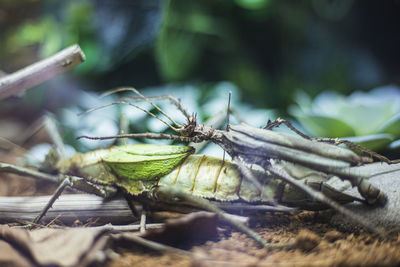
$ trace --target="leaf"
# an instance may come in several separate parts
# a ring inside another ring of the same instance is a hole
[[[400,139],[399,139],[397,140],[396,140],[391,143],[390,142],[389,149],[394,150],[400,150]]]
[[[400,113],[394,116],[382,125],[378,131],[378,132],[383,133],[385,133],[393,135],[395,137],[400,137]]]
[[[265,8],[272,2],[269,0],[235,0],[236,4],[243,8],[245,8],[251,10],[256,10],[264,8]]]
[[[334,138],[338,137],[351,136],[356,135],[352,127],[346,123],[340,120],[326,116],[313,115],[303,116],[297,116],[296,117],[307,131],[308,131],[314,136],[319,137],[323,136],[324,137],[330,137]]]
[[[389,134],[374,134],[376,135],[359,136],[355,137],[351,137],[345,138],[347,140],[353,142],[371,150],[381,150],[388,146],[393,140],[393,136]]]
[[[85,266],[97,259],[98,254],[105,246],[108,238],[104,235],[109,231],[102,229],[87,229],[83,228],[65,229],[50,229],[48,228],[30,231],[19,229],[13,229],[6,226],[0,226],[0,247],[2,252],[0,256],[0,265],[15,266]]]

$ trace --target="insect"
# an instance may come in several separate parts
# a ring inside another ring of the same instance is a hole
[[[38,223],[62,192],[65,187],[69,186],[107,198],[117,193],[118,190],[123,192],[128,199],[142,203],[150,210],[156,209],[166,203],[178,204],[184,207],[190,207],[211,209],[223,215],[220,211],[192,196],[213,200],[226,209],[233,210],[264,211],[268,210],[279,211],[291,211],[291,209],[281,206],[272,207],[270,196],[273,195],[272,202],[276,202],[291,206],[309,209],[322,209],[321,205],[296,188],[273,177],[265,178],[268,173],[259,168],[251,169],[266,191],[272,193],[266,196],[250,182],[244,179],[234,162],[204,155],[193,155],[194,149],[189,146],[165,146],[145,144],[115,146],[108,149],[99,149],[85,153],[77,153],[71,158],[62,158],[55,149],[48,154],[41,168],[48,173],[59,173],[60,185],[50,201],[33,222]],[[325,184],[329,177],[321,173],[282,161],[280,165],[284,168],[290,170],[294,177],[311,186],[320,190],[340,202],[345,203],[360,199],[344,194]],[[235,222],[229,221],[260,243],[265,244],[263,240],[248,228]],[[44,173],[27,170],[26,174],[52,181],[56,181]],[[21,171],[0,163],[0,170],[21,173]],[[180,196],[183,200],[177,201],[176,196]]]
[[[84,177],[90,182],[100,185],[108,185],[122,188],[125,192],[142,200],[161,200],[154,197],[159,187],[175,185],[184,191],[196,196],[219,201],[230,202],[232,207],[237,203],[251,203],[253,210],[257,210],[257,204],[269,204],[271,195],[274,201],[291,206],[312,209],[317,208],[317,203],[303,193],[292,186],[272,177],[265,179],[266,172],[259,168],[251,170],[265,189],[269,191],[270,195],[263,195],[251,182],[244,180],[238,169],[237,164],[231,161],[205,155],[194,154],[194,149],[189,146],[175,146],[144,144],[116,146],[107,149],[100,149],[85,153],[77,153],[71,158],[60,159],[55,162],[46,162],[46,164],[61,173]],[[293,176],[312,187],[317,188],[341,202],[350,202],[359,199],[341,192],[326,184],[329,177],[323,173],[318,172],[292,165],[287,162],[280,162],[281,167],[290,170]],[[261,205],[261,209],[266,207]]]
[[[349,167],[370,162],[370,158],[359,155],[348,149],[317,140],[312,140],[304,135],[300,137],[271,131],[274,126],[284,123],[293,128],[287,121],[278,120],[268,124],[264,129],[256,128],[246,124],[228,125],[228,130],[220,130],[204,125],[198,125],[195,115],[190,115],[173,96],[152,97],[156,99],[167,98],[185,115],[187,120],[184,125],[178,124],[153,103],[150,98],[144,96],[134,88],[121,88],[111,92],[126,91],[132,91],[140,96],[132,100],[144,100],[150,103],[172,122],[174,126],[160,119],[180,135],[175,135],[158,133],[137,133],[103,137],[81,136],[77,138],[99,139],[130,138],[170,139],[185,142],[197,142],[210,141],[222,147],[231,157],[244,177],[252,183],[255,187],[266,195],[269,194],[249,170],[249,166],[256,166],[273,176],[282,180],[303,191],[315,199],[333,208],[363,225],[373,231],[378,231],[370,226],[368,222],[350,212],[345,208],[332,199],[293,178],[290,174],[279,162],[286,161],[306,167],[331,175],[335,175],[344,180],[348,180],[359,192],[368,204],[385,205],[387,199],[385,194],[368,182],[369,175],[354,171]],[[131,102],[123,100],[111,104],[127,104],[139,108]],[[374,152],[360,148],[363,152],[367,152],[376,157]],[[156,118],[152,113],[142,109],[146,113]],[[270,202],[274,204],[273,197],[269,196]],[[383,156],[378,159],[385,159]]]
[[[264,211],[268,210],[279,211],[292,211],[288,208],[277,206],[271,208],[271,194],[265,195],[250,182],[244,179],[238,168],[237,164],[231,161],[204,155],[193,155],[194,149],[189,146],[165,146],[145,144],[115,146],[108,149],[100,149],[85,153],[77,153],[71,158],[60,158],[55,155],[55,151],[49,153],[44,163],[45,169],[49,172],[58,172],[68,176],[61,183],[55,194],[33,223],[38,223],[67,185],[104,197],[109,197],[121,189],[128,199],[142,203],[151,211],[166,203],[188,207],[211,209],[224,216],[222,212],[201,199],[208,199],[220,202],[225,209],[236,210]],[[296,188],[273,177],[265,178],[268,173],[261,169],[251,169],[265,190],[272,193],[274,201],[287,205],[309,209],[321,209],[321,205]],[[285,162],[280,162],[282,168],[289,168],[296,178],[309,185],[322,191],[342,203],[348,203],[359,199],[336,190],[325,183],[328,179],[326,175]],[[260,243],[265,245],[264,241],[250,229],[231,220],[227,217],[226,219]],[[176,196],[182,198],[177,201]]]

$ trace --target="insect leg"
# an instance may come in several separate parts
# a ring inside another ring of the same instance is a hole
[[[314,140],[322,142],[326,142],[331,143],[336,145],[343,144],[347,145],[349,147],[353,150],[357,150],[361,152],[369,155],[379,160],[380,161],[385,162],[389,164],[393,164],[400,163],[400,160],[391,160],[384,156],[376,152],[369,149],[365,148],[350,141],[337,138],[312,138],[312,140]]]
[[[50,182],[57,183],[63,180],[63,176],[56,175],[52,175],[45,173],[26,168],[19,166],[14,165],[12,164],[4,163],[0,162],[0,172],[7,172],[16,174],[24,176],[28,176],[36,178],[40,180],[42,180]]]
[[[267,125],[263,128],[269,130],[270,130],[276,127],[279,127],[282,123],[284,124],[290,129],[294,132],[303,137],[307,139],[314,140],[320,142],[325,142],[337,145],[341,144],[345,144],[353,150],[357,150],[361,152],[369,155],[372,157],[374,157],[380,161],[390,164],[400,163],[400,160],[390,160],[384,156],[380,154],[356,144],[350,141],[337,138],[311,138],[294,127],[289,121],[279,118],[273,121],[268,121]]]
[[[124,197],[132,213],[135,218],[139,218],[139,214],[140,215],[137,209],[136,208],[134,201],[130,195],[126,194],[124,194]]]
[[[333,200],[325,196],[325,195],[298,181],[292,177],[279,165],[272,164],[268,167],[268,171],[273,175],[280,178],[286,182],[298,188],[308,194],[313,198],[329,206],[342,214],[358,223],[363,226],[367,229],[382,236],[384,231],[380,228],[377,228],[360,216],[353,213]]]
[[[221,218],[239,230],[246,234],[258,243],[264,247],[271,248],[281,248],[294,246],[291,244],[272,244],[268,243],[260,236],[252,230],[243,224],[237,221],[232,219],[229,215],[206,199],[200,198],[187,193],[175,186],[160,186],[158,189],[157,194],[159,193],[163,194],[168,195],[172,198],[172,197],[176,197],[183,200],[193,203],[197,206],[203,209],[208,210],[217,214]]]
[[[97,185],[87,181],[83,178],[75,176],[70,176],[64,175],[65,178],[60,184],[53,195],[40,214],[34,219],[33,223],[38,223],[43,217],[51,207],[64,190],[66,186],[80,190],[81,190],[87,193],[91,193],[100,196],[104,198],[109,198],[113,196],[118,191],[114,187],[110,186]]]
[[[33,221],[32,223],[34,224],[38,224],[43,217],[62,193],[66,186],[71,186],[72,184],[69,178],[70,177],[68,177],[64,179],[58,187],[53,195],[49,201],[40,213]]]
[[[233,157],[233,161],[237,164],[239,171],[242,175],[243,178],[246,179],[256,187],[261,193],[265,195],[264,197],[266,197],[271,204],[272,205],[277,206],[277,205],[276,201],[267,194],[264,194],[265,190],[260,182],[256,179],[252,173],[242,162],[238,157]]]
[[[284,124],[291,130],[296,133],[300,136],[306,139],[311,139],[309,136],[303,133],[292,125],[289,121],[279,118],[273,121],[268,121],[267,125],[263,128],[267,130],[272,130],[273,128],[278,127],[282,124]]]

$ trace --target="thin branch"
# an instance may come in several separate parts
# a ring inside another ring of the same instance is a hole
[[[55,76],[72,68],[81,63],[85,60],[85,56],[79,45],[73,45],[61,51],[50,57],[35,63],[6,76],[0,78],[0,99],[3,99],[13,95],[17,95],[23,92],[23,91],[50,79]]]
[[[111,231],[116,233],[121,232],[126,232],[139,231],[141,226],[140,225],[140,224],[120,225],[114,225],[110,223],[100,226],[88,227],[85,228],[96,229],[100,229],[111,230]],[[163,223],[149,223],[151,224],[146,224],[146,229],[161,229],[165,227],[165,224]]]
[[[200,258],[199,257],[199,256],[193,253],[180,249],[176,248],[156,242],[149,240],[143,238],[137,235],[128,235],[126,234],[115,238],[123,238],[130,241],[143,246],[147,248],[149,248],[156,251],[172,253],[188,257],[194,259]]]

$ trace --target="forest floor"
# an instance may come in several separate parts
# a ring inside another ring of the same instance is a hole
[[[207,260],[196,260],[171,254],[159,254],[146,251],[134,251],[130,250],[120,251],[120,257],[109,263],[109,266],[138,266],[142,267],[155,266],[290,266],[400,266],[400,239],[396,238],[391,240],[384,241],[366,232],[356,233],[342,232],[329,225],[329,213],[303,212],[297,215],[268,214],[260,218],[253,229],[269,242],[274,243],[296,243],[297,249],[263,249],[245,235],[237,232],[230,232],[226,236],[222,235],[217,241],[208,241],[203,244],[190,246],[189,251],[206,256]]]

